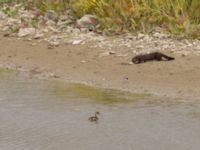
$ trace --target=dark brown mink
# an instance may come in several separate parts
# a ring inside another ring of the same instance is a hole
[[[155,60],[160,61],[164,60],[168,61],[176,59],[172,57],[171,57],[159,52],[152,52],[154,53],[144,54],[138,55],[132,58],[132,62],[136,64],[142,63],[147,61],[151,61]]]

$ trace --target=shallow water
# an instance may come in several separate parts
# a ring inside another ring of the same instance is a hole
[[[175,100],[171,100],[164,98],[156,98],[148,94],[137,94],[123,93],[119,91],[111,90],[103,90],[77,84],[67,84],[60,82],[44,81],[32,79],[28,79],[5,70],[0,71],[0,150],[78,150],[100,150],[104,149],[115,150],[157,150],[199,150],[200,144],[200,103],[182,103]],[[88,121],[88,117],[92,115],[96,111],[100,111],[101,115],[98,124],[92,123]]]

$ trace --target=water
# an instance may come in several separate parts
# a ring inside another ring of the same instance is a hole
[[[14,73],[10,73],[10,71],[0,70],[0,150],[91,150],[100,150],[104,149],[115,150],[170,150],[199,150],[200,144],[200,103],[181,103],[181,102],[164,98],[156,98],[148,94],[138,94],[122,93],[118,91],[110,90],[101,90],[77,84],[65,84],[61,82],[44,81],[32,79],[27,79]],[[100,111],[101,116],[98,124],[92,123],[88,121],[88,117],[94,114],[95,111]]]

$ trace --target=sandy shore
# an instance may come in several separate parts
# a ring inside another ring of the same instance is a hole
[[[1,33],[0,42],[1,47],[0,50],[0,64],[4,67],[9,67],[26,72],[31,76],[49,79],[49,78],[59,80],[82,83],[100,87],[117,89],[134,92],[145,92],[158,95],[182,99],[183,100],[200,100],[200,56],[192,54],[184,57],[175,54],[171,54],[166,50],[166,54],[176,57],[175,61],[150,62],[137,65],[124,65],[121,63],[129,63],[134,54],[124,57],[116,56],[116,54],[100,57],[103,50],[102,48],[91,48],[88,44],[82,45],[62,44],[53,49],[49,49],[46,42],[29,41],[24,39],[11,38],[4,37]]]

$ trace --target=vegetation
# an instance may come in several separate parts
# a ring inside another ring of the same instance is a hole
[[[196,37],[200,36],[199,22],[200,23],[200,0],[79,0],[73,3],[72,7],[76,14],[81,16],[86,13],[89,13],[97,15],[103,18],[104,25],[106,28],[110,28],[114,30],[140,30],[144,32],[151,32],[154,28],[158,26],[164,28],[165,30],[175,34],[181,34],[187,36]]]
[[[103,27],[104,29],[108,29],[112,31],[137,31],[139,30],[143,32],[148,33],[154,30],[158,26],[162,28],[166,31],[170,32],[174,34],[181,35],[189,37],[200,38],[200,0],[28,0],[31,4],[40,8],[41,10],[46,11],[50,9],[53,9],[60,12],[68,8],[72,9],[76,17],[80,17],[86,14],[92,14],[97,16],[101,18]],[[5,2],[10,2],[14,0],[12,0],[2,0]],[[15,0],[19,2],[21,0]],[[20,2],[24,2],[23,0]]]

